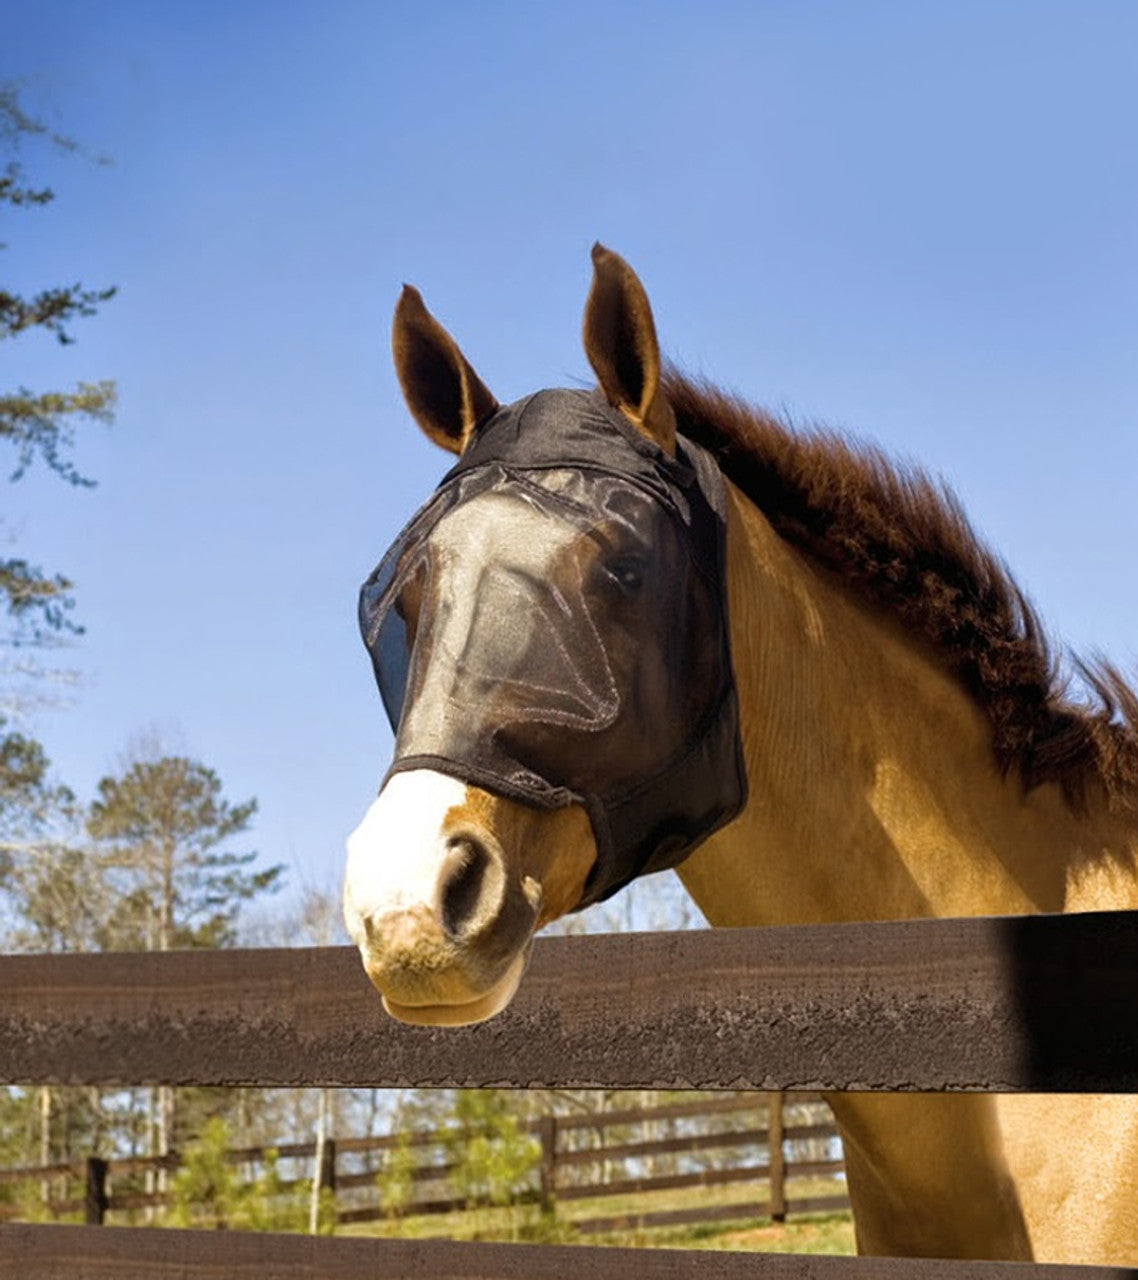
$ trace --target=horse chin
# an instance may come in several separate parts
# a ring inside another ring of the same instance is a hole
[[[467,1002],[448,1003],[403,1004],[384,994],[382,1000],[385,1009],[393,1018],[408,1024],[430,1026],[459,1026],[476,1024],[487,1020],[499,1013],[509,1004],[516,992],[528,962],[530,946],[520,951],[501,978],[487,991]]]

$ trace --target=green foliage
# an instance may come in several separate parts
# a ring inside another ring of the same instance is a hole
[[[41,136],[46,138],[63,151],[78,151],[78,145],[75,141],[55,132],[42,122],[28,115],[22,108],[19,101],[20,84],[10,81],[0,85],[0,141],[14,148],[24,137]],[[19,176],[18,166],[13,166]]]
[[[16,156],[25,142],[34,139],[46,140],[60,151],[78,152],[78,145],[71,139],[53,131],[23,110],[19,100],[19,86],[10,82],[0,85],[0,144],[8,154],[0,179],[0,202],[15,208],[44,206],[54,200],[55,194],[50,188],[28,186],[24,170]],[[114,296],[115,288],[87,289],[76,285],[46,288],[28,299],[0,288],[0,338],[13,336],[30,328],[44,328],[64,344],[73,341],[64,326],[72,320],[97,314],[98,305]]]
[[[252,869],[248,864],[257,855],[231,851],[226,843],[245,830],[256,807],[252,800],[235,805],[225,799],[218,775],[198,762],[172,756],[133,765],[122,777],[104,779],[83,831],[81,809],[69,791],[49,785],[45,753],[32,739],[13,731],[0,735],[0,925],[5,948],[56,952],[224,945],[233,942],[238,911],[247,898],[276,886],[282,868]],[[119,1150],[163,1151],[183,1134],[204,1131],[209,1120],[232,1109],[234,1097],[216,1089],[160,1090],[149,1099],[149,1120],[140,1126],[136,1100],[130,1100],[123,1115],[99,1090],[55,1089],[49,1121],[41,1120],[32,1095],[13,1090],[0,1097],[0,1132],[20,1135],[9,1160],[32,1165],[49,1143],[53,1158],[68,1159],[98,1151],[108,1141]]]
[[[44,786],[48,761],[42,747],[39,743],[16,731],[8,731],[0,740],[0,813],[7,805],[29,802]],[[0,730],[4,730],[5,722],[0,719]]]
[[[509,1108],[509,1095],[503,1091],[483,1089],[456,1090],[453,1116],[458,1125],[448,1143],[455,1166],[451,1176],[457,1192],[470,1204],[515,1205],[530,1188],[532,1172],[541,1160],[540,1144],[521,1130],[518,1118]]]
[[[0,884],[18,906],[17,918],[11,924],[5,945],[20,951],[53,952],[84,952],[102,949],[109,941],[106,917],[107,897],[105,889],[87,851],[61,843],[46,841],[22,848],[17,856],[9,856],[0,876]]]
[[[115,395],[112,382],[80,383],[73,391],[0,390],[0,441],[13,447],[17,462],[10,478],[17,481],[37,458],[69,484],[90,485],[71,460],[77,422],[110,421]],[[22,557],[0,557],[0,609],[9,621],[0,638],[7,647],[41,646],[80,631],[69,616],[73,606],[70,581],[62,574],[46,572]],[[55,197],[50,188],[31,185],[18,158],[25,143],[38,140],[66,153],[79,151],[77,145],[30,115],[21,107],[18,83],[0,83],[0,205],[12,210],[43,207]],[[39,328],[63,343],[71,343],[71,322],[92,315],[115,294],[113,288],[91,289],[79,285],[49,286],[27,297],[0,286],[0,340],[17,338]],[[43,778],[29,782],[27,769],[47,763],[35,758],[39,746],[16,734],[0,739],[0,827],[10,832],[25,805],[29,805],[26,826],[42,821]]]
[[[384,1151],[380,1171],[375,1175],[380,1207],[387,1216],[397,1219],[401,1218],[413,1199],[415,1183],[413,1175],[416,1165],[414,1152],[410,1142],[410,1131],[404,1128],[400,1130],[396,1146]]]
[[[24,1087],[9,1086],[0,1090],[0,1167],[38,1167],[46,1160],[48,1164],[62,1163],[99,1151],[105,1137],[100,1091],[94,1087],[76,1086]],[[43,1181],[34,1177],[21,1182],[0,1184],[0,1204],[18,1204],[21,1218],[32,1220],[29,1215],[43,1212]],[[56,1174],[51,1177],[52,1198],[58,1201],[82,1195],[81,1178]],[[49,1122],[45,1131],[45,1115]]]
[[[81,631],[66,615],[74,604],[67,594],[72,584],[59,575],[48,576],[22,559],[10,558],[0,562],[0,592],[6,599],[8,613],[22,627],[10,635],[8,643],[15,647],[30,643],[42,643],[50,632]]]
[[[89,812],[87,830],[103,851],[103,863],[117,891],[116,927],[126,947],[163,950],[175,946],[222,946],[233,942],[235,920],[241,904],[257,895],[279,887],[282,865],[253,870],[250,865],[258,855],[222,848],[230,840],[246,830],[257,807],[254,799],[233,806],[223,797],[221,780],[211,768],[183,757],[169,756],[135,763],[120,777],[103,777]]]
[[[37,455],[58,474],[71,483],[88,485],[69,460],[76,420],[109,421],[114,403],[114,388],[111,382],[80,383],[74,391],[35,393],[25,389],[0,395],[0,439],[10,442],[17,450],[18,466],[12,478],[19,478]],[[74,341],[68,327],[73,321],[95,315],[101,305],[114,297],[115,288],[90,289],[77,284],[47,287],[28,297],[0,287],[0,342],[39,329],[51,334],[62,344]],[[54,132],[21,108],[17,84],[0,84],[0,148],[7,152],[7,162],[0,174],[0,203],[13,207],[40,207],[55,199],[51,188],[33,188],[26,183],[23,167],[16,158],[22,144],[34,138],[48,141],[57,149],[73,152],[79,150],[72,140]]]
[[[21,479],[37,456],[61,478],[74,485],[92,487],[95,482],[77,472],[68,455],[75,442],[75,419],[86,419],[107,424],[112,421],[116,397],[115,384],[106,380],[94,383],[80,382],[74,391],[34,393],[24,388],[0,395],[0,440],[11,444],[17,452],[17,466],[10,476],[11,481]],[[0,329],[0,337],[6,336]]]
[[[182,1086],[175,1090],[176,1104],[173,1117],[173,1128],[168,1136],[171,1149],[178,1151],[188,1148],[215,1122],[220,1121],[225,1124],[230,1144],[234,1145],[235,1132],[240,1136],[241,1129],[234,1116],[237,1100],[232,1089],[222,1087]],[[246,1137],[238,1136],[235,1144],[243,1145]]]
[[[20,186],[21,171],[18,165],[8,164],[0,177],[0,201],[17,207],[22,206],[40,205],[48,203],[54,198],[54,193],[49,189],[33,189]]]
[[[52,784],[48,776],[49,762],[40,743],[10,726],[0,716],[0,941],[7,950],[72,951],[98,946],[102,928],[100,916],[105,900],[99,886],[97,873],[75,841],[78,808],[69,789]]]
[[[98,304],[115,296],[116,289],[90,290],[76,285],[46,289],[28,298],[0,289],[0,339],[14,336],[28,329],[41,327],[53,333],[62,344],[69,344],[74,341],[63,326],[77,317],[89,317],[97,314]]]
[[[221,782],[214,770],[184,757],[166,756],[159,759],[134,762],[120,778],[106,776],[97,784],[98,798],[91,805],[89,825],[95,838],[124,842],[127,846],[168,838],[201,854],[232,836],[244,831],[257,808],[254,799],[234,806],[221,796]]]
[[[329,1187],[319,1189],[318,1197],[316,1235],[330,1236],[335,1234],[337,1220],[336,1197],[335,1192]],[[305,1185],[309,1188],[307,1194],[311,1196],[311,1183],[298,1185]]]
[[[49,761],[40,742],[10,725],[0,714],[0,895],[11,894],[15,887],[12,876],[31,869],[18,865],[32,850],[53,842],[53,833],[72,824],[75,798],[67,788],[53,784],[48,777]]]
[[[168,1214],[172,1224],[183,1227],[231,1228],[259,1231],[300,1231],[306,1228],[307,1195],[303,1181],[286,1188],[279,1177],[277,1152],[266,1151],[261,1174],[253,1181],[243,1182],[238,1167],[229,1156],[230,1134],[224,1119],[215,1116],[205,1125],[199,1138],[186,1148],[182,1164],[172,1179]]]
[[[11,1086],[0,1090],[0,1166],[13,1167],[29,1163],[24,1157],[31,1151],[36,1137],[35,1126],[35,1089],[25,1086]],[[0,1185],[0,1193],[6,1198],[18,1199],[14,1184]]]

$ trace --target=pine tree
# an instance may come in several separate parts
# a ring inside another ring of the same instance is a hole
[[[0,388],[0,444],[10,445],[16,456],[10,480],[19,480],[37,459],[72,486],[89,486],[92,482],[79,473],[70,457],[78,422],[110,420],[115,398],[113,382],[82,382],[70,390],[33,391],[25,387]],[[39,649],[82,631],[72,618],[72,584],[62,573],[46,571],[23,556],[1,556],[0,561],[0,607],[8,624],[0,630],[0,642],[9,650]],[[25,659],[8,659],[0,692],[0,824],[9,823],[45,799],[46,760],[39,746],[6,721],[27,698],[15,685],[29,674],[46,674]],[[78,152],[77,143],[53,131],[22,109],[17,84],[3,83],[0,92],[0,212],[25,211],[43,207],[55,198],[51,188],[31,184],[19,159],[25,145],[40,142],[65,152]],[[0,287],[0,343],[40,330],[64,344],[72,343],[72,322],[92,315],[115,294],[113,288],[93,289],[78,285],[49,285],[30,297]]]
[[[101,850],[101,861],[111,874],[119,901],[116,929],[120,946],[145,950],[165,950],[180,946],[217,946],[233,944],[236,917],[243,902],[279,886],[282,865],[253,869],[256,852],[235,852],[228,847],[233,838],[245,833],[256,810],[255,799],[234,805],[223,797],[220,777],[204,764],[179,756],[136,761],[120,777],[105,776],[97,785],[98,798],[90,806],[86,828]]]
[[[105,776],[98,784],[98,797],[89,808],[87,830],[100,852],[99,861],[113,889],[114,905],[108,926],[117,946],[128,949],[165,951],[175,947],[228,945],[234,943],[236,917],[244,902],[278,887],[283,870],[281,864],[254,870],[255,852],[231,850],[230,841],[246,832],[257,805],[253,799],[234,805],[224,798],[219,775],[203,764],[178,755],[133,762],[120,777]],[[164,1155],[175,1145],[177,1116],[174,1091],[165,1087],[152,1093],[151,1154]],[[204,1092],[200,1099],[207,1110],[211,1101]],[[197,1128],[191,1117],[187,1129]]]
[[[114,404],[114,385],[105,382],[79,383],[73,391],[33,392],[24,388],[0,394],[0,437],[16,447],[18,462],[13,478],[19,478],[37,457],[71,484],[91,484],[77,472],[68,455],[73,442],[76,418],[107,420]],[[69,327],[74,320],[95,315],[100,305],[114,296],[115,288],[90,289],[79,284],[47,287],[29,297],[0,288],[0,340],[13,338],[39,328],[51,334],[63,345],[73,342]],[[77,144],[25,113],[19,102],[18,87],[10,83],[0,85],[0,146],[9,158],[0,174],[0,204],[13,209],[42,207],[56,198],[51,188],[31,186],[17,157],[24,143],[36,138],[65,151],[77,152]],[[23,600],[23,608],[41,608],[60,597],[56,579],[47,579],[22,565],[0,583],[10,601]]]

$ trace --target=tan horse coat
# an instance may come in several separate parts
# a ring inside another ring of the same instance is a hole
[[[680,866],[680,877],[712,925],[723,926],[1138,908],[1138,832],[1133,821],[1109,815],[1101,798],[1086,817],[1076,816],[1052,783],[1025,793],[1019,780],[1001,778],[992,757],[989,722],[953,679],[888,620],[870,612],[778,536],[750,502],[733,489],[729,538],[730,614],[751,792],[745,813]],[[1138,1098],[835,1095],[829,1098],[842,1127],[859,1244],[862,1252],[1134,1263],[1138,1260]]]
[[[1138,700],[1107,670],[1096,676],[1105,706],[1086,716],[1064,703],[1016,591],[934,486],[859,462],[838,443],[805,444],[838,460],[827,477],[803,475],[796,441],[758,414],[758,442],[711,439],[739,471],[754,462],[784,521],[779,532],[753,501],[731,485],[728,556],[731,628],[750,792],[744,814],[698,849],[680,869],[681,878],[713,926],[732,926],[1138,908]],[[835,1095],[830,1099],[843,1132],[859,1247],[869,1253],[1138,1264],[1138,1099],[956,1095]],[[595,855],[588,819],[578,807],[545,814],[428,771],[403,773],[385,787],[350,841],[344,916],[389,1010],[411,1022],[478,1022],[503,1008],[515,991],[532,931],[576,905]],[[584,330],[586,352],[609,401],[667,452],[675,449],[677,413],[691,431],[693,389],[662,375],[654,326],[644,289],[623,259],[597,246]],[[495,402],[452,340],[409,288],[397,308],[393,346],[411,414],[431,439],[458,454]],[[855,526],[819,548],[822,528],[859,483],[867,522],[863,560],[838,563],[858,538]],[[445,928],[438,901],[457,889],[473,903],[463,930]],[[865,584],[880,550],[891,575]],[[1111,699],[1122,704],[1126,722],[1111,721]]]

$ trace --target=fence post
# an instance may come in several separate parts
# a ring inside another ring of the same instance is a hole
[[[85,1222],[87,1226],[104,1225],[108,1204],[106,1186],[108,1167],[108,1160],[95,1156],[89,1156],[86,1161],[85,1190]]]
[[[770,1215],[773,1222],[785,1223],[787,1210],[785,1191],[785,1166],[783,1148],[784,1129],[783,1116],[784,1096],[782,1092],[768,1094],[768,1134],[770,1201]]]
[[[555,1115],[544,1115],[539,1120],[539,1135],[541,1146],[540,1185],[540,1202],[543,1213],[551,1213],[555,1210],[556,1190],[556,1163],[557,1121]]]
[[[336,1193],[336,1140],[330,1137],[325,1139],[321,1156],[319,1168],[319,1186],[322,1191],[326,1189]]]

